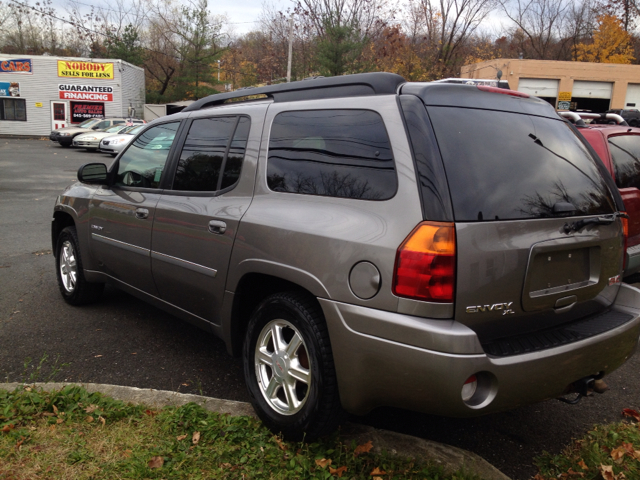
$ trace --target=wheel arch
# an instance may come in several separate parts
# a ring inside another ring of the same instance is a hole
[[[227,327],[223,326],[223,331],[226,330],[227,343],[229,352],[235,357],[240,356],[248,324],[253,311],[263,299],[270,295],[281,292],[297,292],[306,296],[316,304],[321,312],[322,309],[317,299],[318,295],[298,283],[278,276],[257,272],[250,272],[243,275],[238,283],[233,296],[232,310]]]
[[[54,256],[57,255],[56,249],[58,237],[63,229],[70,226],[75,226],[75,221],[72,215],[67,212],[60,210],[54,212],[52,220],[51,229],[52,250]]]

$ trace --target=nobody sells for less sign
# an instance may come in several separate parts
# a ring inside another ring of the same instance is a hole
[[[114,79],[114,63],[108,63],[87,62],[71,61],[58,61],[58,76],[61,77],[75,78],[79,79],[83,78],[92,79]]]
[[[69,84],[59,84],[59,98],[65,100],[82,100],[108,102],[113,101],[113,87],[109,86],[76,85]]]

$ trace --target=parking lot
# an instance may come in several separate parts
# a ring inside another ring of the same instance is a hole
[[[50,356],[36,380],[43,381],[54,371],[54,359],[70,364],[57,373],[56,380],[105,383],[195,393],[226,399],[247,401],[241,361],[230,357],[219,339],[115,289],[107,289],[101,301],[88,307],[74,308],[62,301],[56,282],[49,229],[54,199],[66,185],[73,182],[79,165],[90,162],[112,163],[112,156],[61,147],[47,140],[22,140],[1,138],[0,143],[0,329],[0,377],[15,381],[35,374],[34,367],[24,367],[28,357],[36,364],[46,355]],[[527,479],[536,473],[531,459],[544,450],[557,452],[596,423],[614,422],[620,419],[622,408],[640,408],[640,358],[637,353],[628,363],[605,379],[612,390],[572,406],[553,400],[504,413],[472,419],[449,419],[394,409],[379,409],[364,417],[350,420],[457,446],[477,453],[514,479]]]

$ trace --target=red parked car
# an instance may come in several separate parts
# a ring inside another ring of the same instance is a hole
[[[575,121],[577,127],[581,133],[600,157],[608,171],[613,177],[623,199],[626,211],[629,216],[628,225],[627,256],[625,264],[624,276],[627,277],[640,271],[640,128],[630,127],[620,118],[620,124],[593,124],[587,125],[583,122]],[[575,115],[571,116],[562,114],[571,120],[576,120]],[[590,119],[591,115],[579,115]]]

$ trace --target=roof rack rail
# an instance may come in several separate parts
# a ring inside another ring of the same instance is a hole
[[[375,72],[331,77],[312,78],[299,81],[261,87],[248,88],[237,91],[213,95],[200,99],[181,111],[185,112],[195,111],[224,104],[228,100],[259,95],[265,95],[275,102],[309,100],[327,98],[336,98],[354,96],[365,96],[397,93],[398,87],[407,82],[404,78],[396,74],[384,72]]]
[[[609,120],[613,121],[617,124],[623,126],[628,126],[628,123],[619,115],[611,113],[596,113],[564,111],[561,111],[557,113],[563,117],[568,119],[572,123],[578,126],[584,126],[586,125],[583,119],[588,119]]]

